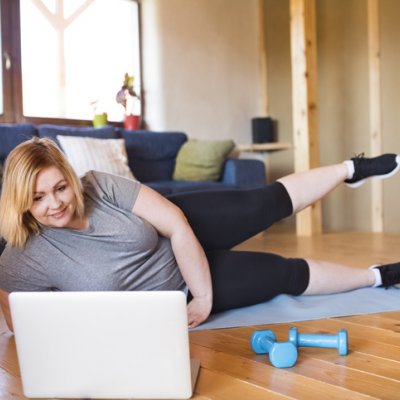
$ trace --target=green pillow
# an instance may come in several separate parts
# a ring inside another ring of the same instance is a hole
[[[223,165],[227,155],[235,148],[235,143],[231,140],[210,141],[204,140],[198,140],[192,139],[183,144],[178,153],[173,178],[174,180],[193,181],[217,181],[220,177]]]

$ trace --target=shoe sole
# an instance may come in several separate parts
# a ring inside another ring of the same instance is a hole
[[[386,179],[396,174],[400,169],[400,155],[397,155],[395,159],[397,166],[392,171],[387,174],[383,175],[377,175],[368,177],[354,183],[346,183],[347,186],[351,188],[357,188],[364,184],[368,179]]]

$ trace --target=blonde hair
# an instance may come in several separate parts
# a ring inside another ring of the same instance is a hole
[[[6,160],[4,169],[2,191],[0,199],[0,234],[11,246],[20,247],[24,246],[30,235],[40,233],[40,225],[29,211],[32,205],[37,176],[43,169],[54,166],[62,173],[75,194],[77,202],[76,214],[80,217],[84,217],[84,209],[83,192],[81,183],[71,166],[58,146],[51,139],[35,137],[20,144],[10,152]]]

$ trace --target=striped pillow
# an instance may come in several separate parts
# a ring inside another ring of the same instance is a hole
[[[87,172],[91,170],[108,173],[125,177],[135,179],[128,165],[127,156],[124,139],[102,139],[86,137],[67,136],[63,135],[57,135],[57,138],[68,160],[79,177],[83,176]]]

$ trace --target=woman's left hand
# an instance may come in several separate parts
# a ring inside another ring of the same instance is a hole
[[[210,314],[212,306],[212,296],[204,296],[202,297],[194,297],[189,303],[187,307],[188,319],[188,324],[189,328],[193,328],[197,326],[206,320]]]

